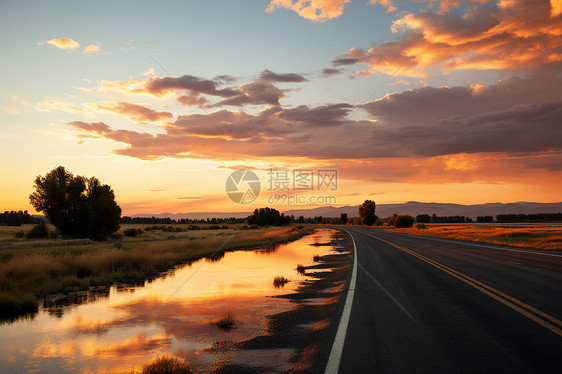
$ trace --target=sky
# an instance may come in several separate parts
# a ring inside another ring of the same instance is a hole
[[[29,202],[35,178],[61,165],[75,175],[94,176],[112,187],[124,215],[193,212],[242,212],[267,205],[282,210],[359,204],[367,198],[383,204],[413,201],[470,204],[525,201],[560,202],[562,193],[562,0],[419,0],[415,1],[377,0],[194,0],[150,2],[144,1],[3,1],[0,5],[0,32],[3,51],[0,63],[0,210],[33,210]],[[228,177],[237,170],[244,170],[242,179]],[[232,200],[232,189],[246,197]]]

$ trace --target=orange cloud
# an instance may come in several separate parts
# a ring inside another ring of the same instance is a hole
[[[46,100],[36,103],[32,108],[38,111],[45,112],[59,111],[71,113],[82,113],[86,111],[73,103],[65,100],[51,99],[50,100]]]
[[[334,60],[335,65],[365,64],[370,68],[360,73],[377,73],[396,74],[401,76],[424,77],[429,69],[438,68],[445,72],[452,70],[473,69],[516,70],[543,67],[557,62],[556,56],[560,55],[562,50],[562,15],[552,12],[553,8],[548,0],[505,0],[496,5],[478,5],[468,8],[464,11],[435,13],[424,11],[413,14],[406,14],[394,22],[391,31],[404,34],[399,42],[388,42],[365,50],[358,48],[351,49],[343,56]],[[454,1],[441,3],[442,10],[463,3]]]
[[[95,45],[90,45],[83,48],[82,54],[90,54],[94,53],[99,52],[99,46]]]
[[[289,9],[294,11],[304,18],[316,22],[323,22],[340,16],[343,12],[345,4],[349,2],[349,0],[271,0],[266,10],[267,13],[272,13],[275,9],[282,8]]]
[[[52,39],[46,42],[49,44],[61,49],[72,49],[76,48],[80,46],[80,43],[77,42],[69,38],[64,38]]]
[[[397,9],[394,5],[392,0],[372,0],[368,3],[371,5],[377,4],[377,3],[387,8],[387,12],[392,12],[397,10]]]
[[[119,114],[141,123],[148,122],[157,122],[169,120],[173,117],[172,113],[164,111],[156,111],[144,106],[125,102],[111,103],[97,103],[96,106],[98,110],[109,111]]]

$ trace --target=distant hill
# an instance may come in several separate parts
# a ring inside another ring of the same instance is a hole
[[[477,216],[504,214],[520,214],[555,213],[562,212],[562,202],[552,203],[519,202],[511,203],[491,203],[471,205],[436,203],[426,203],[411,201],[410,202],[399,204],[377,204],[376,213],[379,217],[387,217],[393,214],[410,214],[414,216],[421,214],[435,214],[438,216],[453,216],[457,215],[469,217],[476,219]],[[245,212],[202,212],[182,213],[136,214],[131,217],[150,217],[179,219],[184,218],[194,219],[219,218],[243,218],[251,215],[253,209]],[[309,209],[294,209],[284,211],[285,215],[304,216],[305,218],[318,216],[329,217],[338,217],[342,213],[347,213],[348,217],[353,217],[357,216],[358,206],[348,206],[336,207],[329,206]]]
[[[393,214],[410,214],[413,216],[420,214],[435,214],[438,216],[454,216],[458,215],[463,216],[470,217],[474,219],[478,216],[505,214],[516,214],[555,213],[562,212],[562,202],[556,203],[537,203],[531,202],[501,203],[491,203],[471,205],[436,203],[426,203],[412,201],[400,204],[377,204],[376,211],[377,216],[382,217],[387,217]],[[346,206],[338,208],[332,207],[322,207],[313,209],[301,210],[290,210],[285,212],[285,214],[298,216],[311,217],[317,216],[330,217],[337,217],[342,213],[347,213],[349,217],[357,216],[358,206]]]

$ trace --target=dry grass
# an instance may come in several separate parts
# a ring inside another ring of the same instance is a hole
[[[230,312],[229,312],[220,318],[216,320],[211,321],[211,324],[215,325],[220,328],[224,330],[231,330],[235,328],[235,320],[234,315]]]
[[[390,229],[385,227],[381,229],[418,235],[487,243],[550,250],[562,250],[562,224],[556,223],[509,223],[505,224],[493,223],[472,223],[470,224],[427,224],[425,229],[414,228],[402,229]]]
[[[103,286],[118,283],[137,282],[153,277],[178,265],[201,258],[219,254],[224,251],[264,246],[296,239],[312,231],[308,229],[270,229],[255,230],[206,230],[205,235],[194,236],[171,240],[112,243],[85,245],[0,250],[0,316],[12,314],[17,310],[18,300],[29,309],[29,299],[35,300],[35,310],[38,302],[37,298],[56,293],[85,290],[93,286]]]
[[[175,357],[171,356],[163,356],[155,358],[155,360],[143,366],[141,374],[191,374],[192,370],[186,362],[182,361]],[[134,374],[138,373],[134,369],[129,373]]]

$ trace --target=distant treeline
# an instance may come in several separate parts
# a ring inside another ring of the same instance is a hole
[[[20,226],[23,224],[27,224],[38,223],[43,221],[42,219],[33,217],[29,214],[27,210],[23,211],[5,211],[4,213],[0,213],[0,225],[15,226]]]
[[[468,223],[472,222],[472,218],[463,216],[438,216],[435,214],[431,215],[427,214],[421,214],[416,216],[416,222],[419,223]]]
[[[247,221],[247,218],[236,218],[232,217],[228,218],[218,218],[196,219],[189,219],[185,218],[176,220],[176,219],[167,218],[147,217],[134,217],[124,216],[120,219],[122,224],[140,224],[159,225],[168,224],[166,225],[175,224],[226,224],[243,223]]]
[[[533,222],[540,221],[562,221],[562,213],[542,213],[538,214],[502,214],[496,215],[496,220],[501,223],[510,222],[528,222],[535,221]]]

